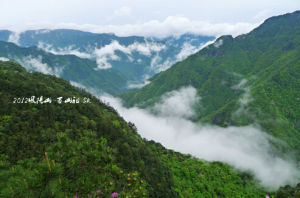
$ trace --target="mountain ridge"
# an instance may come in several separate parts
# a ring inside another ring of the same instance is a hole
[[[299,78],[300,28],[299,11],[293,13],[275,17],[270,19],[249,33],[235,38],[228,36],[223,36],[217,39],[216,42],[208,46],[184,60],[176,64],[169,69],[156,75],[150,79],[150,83],[139,90],[126,93],[121,96],[129,107],[135,105],[142,107],[150,106],[159,100],[165,94],[171,91],[182,87],[191,85],[197,89],[198,95],[202,98],[200,103],[197,108],[198,116],[195,121],[206,122],[213,123],[225,127],[229,125],[246,125],[257,122],[268,132],[280,139],[284,140],[291,146],[299,151],[299,124],[300,112],[295,109],[300,109],[297,99],[299,96],[299,82],[295,79]],[[245,111],[240,115],[235,117],[235,112],[242,108]],[[286,93],[286,99],[280,98],[280,93]],[[278,106],[274,108],[268,101],[273,101]],[[282,122],[276,121],[276,115],[277,115]],[[242,100],[246,101],[246,104],[241,103]]]
[[[132,36],[122,37],[111,34],[104,33],[100,34],[69,29],[56,29],[52,30],[43,29],[39,30],[29,30],[22,32],[9,32],[9,38],[6,36],[1,37],[1,30],[0,33],[0,40],[13,42],[23,47],[27,47],[36,46],[46,51],[56,54],[73,54],[80,57],[90,59],[97,62],[98,69],[104,69],[113,68],[121,73],[129,79],[128,84],[138,87],[147,81],[148,78],[161,71],[166,69],[179,60],[181,60],[189,54],[196,52],[202,45],[215,37],[192,35],[183,35],[177,39],[173,38],[165,39],[151,38],[139,36]],[[186,37],[194,37],[192,42]],[[4,30],[2,34],[8,34]],[[168,41],[172,39],[172,43]]]

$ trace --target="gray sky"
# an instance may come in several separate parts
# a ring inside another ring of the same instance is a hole
[[[19,30],[45,28],[72,28],[95,32],[114,32],[120,35],[131,35],[133,34],[151,36],[149,35],[164,36],[172,34],[180,34],[186,31],[202,34],[214,35],[229,34],[235,35],[247,32],[259,24],[265,19],[272,16],[300,10],[300,0],[196,0],[112,0],[108,1],[98,0],[0,0],[0,29],[6,29]]]

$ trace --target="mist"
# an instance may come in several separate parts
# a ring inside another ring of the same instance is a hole
[[[31,55],[20,58],[15,58],[15,60],[29,71],[35,71],[40,72],[44,74],[49,74],[54,75],[58,77],[60,77],[63,72],[64,67],[51,67],[46,63],[43,62],[43,60],[42,56],[34,57],[31,56]]]
[[[165,147],[182,153],[189,154],[206,161],[220,161],[226,163],[239,170],[249,172],[254,175],[254,178],[264,187],[270,190],[275,190],[281,186],[288,185],[296,185],[300,180],[300,173],[295,163],[276,155],[276,151],[270,142],[281,142],[265,132],[257,125],[253,125],[242,127],[229,127],[225,128],[204,124],[196,124],[187,119],[195,114],[193,106],[197,103],[201,102],[201,98],[197,96],[197,92],[195,88],[191,87],[184,87],[179,90],[170,92],[164,95],[161,101],[156,104],[150,109],[140,109],[136,107],[130,108],[125,108],[122,104],[122,100],[106,95],[99,98],[107,102],[117,110],[122,117],[127,121],[133,122],[136,126],[140,135],[149,140],[153,140],[159,142]]]
[[[74,55],[81,58],[91,58],[92,56],[90,54],[82,52],[81,53],[79,49],[74,49],[74,47],[72,46],[70,46],[62,48],[55,49],[53,46],[53,45],[41,42],[38,42],[38,48],[39,48],[47,52],[57,55]],[[41,29],[40,31],[42,31]]]

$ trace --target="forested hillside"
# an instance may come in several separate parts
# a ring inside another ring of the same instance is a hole
[[[21,66],[11,62],[0,62],[0,157],[0,197],[75,197],[89,197],[109,197],[114,193],[122,197],[263,197],[267,192],[261,188],[251,175],[239,172],[224,164],[217,162],[210,163],[166,149],[159,144],[152,141],[146,141],[139,136],[134,125],[123,120],[114,109],[108,106],[90,94],[72,86],[67,82],[54,76],[37,73],[28,73]],[[280,198],[295,194],[295,190],[288,186],[273,194]],[[36,96],[32,101],[25,98]],[[56,98],[63,97],[61,104]],[[75,99],[74,103],[66,98]],[[37,100],[42,95],[43,99]]]

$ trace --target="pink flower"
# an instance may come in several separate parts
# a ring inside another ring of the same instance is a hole
[[[111,194],[111,197],[117,197],[119,194],[116,192],[115,192]]]
[[[270,198],[269,195],[266,195],[266,198]]]
[[[77,194],[76,196],[75,194],[74,198],[78,198]]]
[[[103,193],[99,188],[96,192],[96,193],[100,193],[103,194]]]

